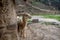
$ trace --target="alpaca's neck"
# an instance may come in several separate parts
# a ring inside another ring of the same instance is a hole
[[[24,21],[22,21],[24,25],[25,26],[26,26],[27,20],[24,15],[22,19]]]

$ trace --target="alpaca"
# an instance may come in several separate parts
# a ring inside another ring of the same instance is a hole
[[[20,36],[25,37],[26,37],[25,30],[26,27],[27,29],[27,22],[28,18],[31,18],[31,15],[27,13],[23,13],[19,15],[22,15],[22,21],[21,19],[19,23],[18,21],[18,31],[20,35]]]

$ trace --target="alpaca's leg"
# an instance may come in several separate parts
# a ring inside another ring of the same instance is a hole
[[[20,29],[19,29],[18,33],[19,31],[19,36],[22,37],[23,37],[23,31],[24,30]]]
[[[21,32],[22,38],[23,36],[23,29]]]
[[[25,30],[23,28],[22,33],[22,37],[25,38],[25,34],[24,36],[25,33]]]
[[[25,27],[23,31],[23,32],[25,39],[27,35],[26,32],[27,31]]]
[[[20,36],[22,37],[22,29],[20,32]]]
[[[24,33],[25,33],[23,28],[22,33],[22,37],[25,38]]]
[[[24,35],[24,33],[22,29],[20,32],[20,37],[23,37]]]
[[[22,31],[22,37],[25,38],[26,36],[24,28]]]

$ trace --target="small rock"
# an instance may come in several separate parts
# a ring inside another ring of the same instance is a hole
[[[39,19],[33,19],[32,22],[34,23],[38,23],[39,21]]]

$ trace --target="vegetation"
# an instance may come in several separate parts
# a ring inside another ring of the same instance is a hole
[[[38,16],[42,16],[46,18],[50,18],[55,19],[60,21],[60,16],[59,15],[55,15],[47,14],[45,15],[35,15]]]
[[[49,6],[53,6],[57,9],[60,10],[60,0],[34,0],[35,2],[39,2]]]
[[[56,19],[60,21],[60,16],[54,15],[44,15],[45,18],[49,18]]]

